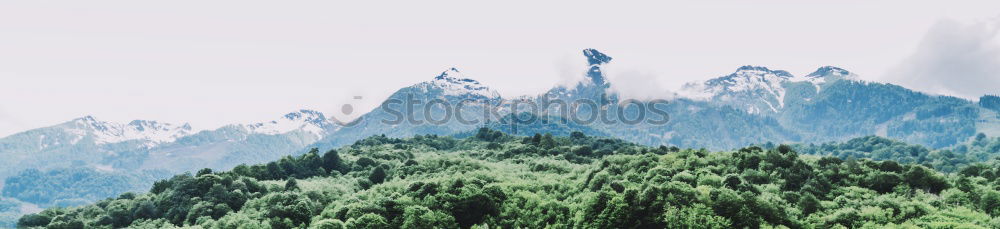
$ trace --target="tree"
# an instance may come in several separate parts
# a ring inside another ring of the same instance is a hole
[[[818,211],[822,208],[819,201],[813,194],[809,193],[803,194],[798,203],[800,209],[804,215],[808,215]]]
[[[345,224],[340,220],[336,219],[324,219],[312,224],[309,228],[312,229],[342,229],[346,228]]]
[[[868,174],[866,183],[867,187],[880,193],[887,193],[892,191],[896,185],[900,183],[902,179],[898,175],[894,173],[880,172],[874,172],[869,174]]]
[[[425,229],[444,228],[459,228],[453,216],[441,212],[433,211],[423,206],[410,206],[405,209],[403,216],[404,220],[401,228]]]
[[[385,171],[382,166],[380,166],[373,169],[368,178],[368,180],[374,184],[379,184],[385,181],[387,175]]]
[[[354,163],[356,164],[360,167],[363,168],[376,165],[378,163],[373,160],[373,159],[366,157],[361,157]]]
[[[209,168],[204,168],[198,171],[196,176],[199,176],[208,174],[212,174],[213,172],[213,170]]]
[[[915,189],[922,189],[932,193],[939,193],[949,186],[942,176],[936,174],[931,170],[922,166],[911,166],[908,171],[904,174],[904,178],[911,187]]]
[[[548,149],[554,148],[556,145],[556,143],[551,133],[546,133],[541,139],[539,144],[541,148]]]
[[[591,147],[589,146],[583,145],[585,146],[580,146],[573,149],[573,153],[578,156],[591,156],[593,151]]]
[[[20,218],[17,223],[19,228],[43,227],[47,225],[51,222],[51,217],[45,214],[46,212],[35,214],[29,214],[25,216]]]
[[[986,190],[982,197],[981,208],[987,213],[993,216],[1000,216],[1000,191],[992,190]]]
[[[540,142],[541,142],[542,136],[540,133],[535,133],[530,139],[530,144],[537,146],[539,146]]]
[[[284,189],[288,191],[295,190],[299,190],[299,187],[297,183],[297,178],[296,180],[293,176],[292,178],[289,178],[287,182],[285,184]]]
[[[405,140],[376,136],[319,156],[313,152],[264,164],[239,166],[231,171],[203,171],[199,175],[183,174],[155,183],[150,192],[126,193],[82,207],[50,209],[20,218],[20,227],[49,228],[164,228],[187,227],[224,228],[530,228],[754,228],[775,227],[804,228],[860,227],[995,228],[1000,207],[996,163],[978,163],[950,175],[910,162],[878,161],[865,158],[844,160],[834,157],[802,158],[790,147],[780,145],[768,150],[752,146],[733,152],[712,153],[706,150],[681,150],[674,153],[649,153],[672,151],[666,147],[649,147],[613,139],[585,137],[563,137],[539,134],[538,143],[526,138],[501,137],[489,142],[478,139],[455,140],[447,136],[423,135]],[[9,181],[4,191],[23,189],[26,185],[49,186],[48,179],[86,173],[51,173],[36,170]],[[892,144],[884,139],[870,138],[851,148],[876,150],[886,154],[922,155],[921,151],[908,148],[885,150],[879,146]],[[1000,143],[989,142],[955,154],[1000,147]],[[25,196],[45,196],[60,193],[33,188]],[[5,199],[0,199],[0,210],[19,208]],[[341,156],[358,159],[357,165],[344,165]],[[488,144],[502,145],[508,152],[490,150]],[[331,172],[350,167],[356,170],[341,174]],[[482,131],[480,137],[489,138],[496,132]],[[299,185],[299,179],[308,179],[309,188]],[[564,155],[556,156],[536,152],[558,152]],[[868,152],[854,151],[850,155],[859,156]],[[546,150],[541,147],[550,144],[554,148]],[[102,176],[80,176],[87,179]]]
[[[668,206],[666,210],[663,214],[665,224],[665,228],[678,228],[682,229],[705,228],[710,229],[717,228],[721,229],[730,227],[731,223],[728,219],[717,215],[709,208],[703,205],[700,204],[689,207],[680,208],[672,206]]]
[[[332,150],[326,152],[322,157],[322,162],[323,160],[322,167],[329,173],[333,173],[334,171],[338,172],[342,174],[347,172],[348,168],[344,164],[344,163],[339,154],[335,149],[330,149]]]
[[[357,218],[353,218],[349,220],[346,224],[346,228],[369,229],[380,229],[389,228],[389,225],[384,217],[376,214],[369,213],[361,216]]]

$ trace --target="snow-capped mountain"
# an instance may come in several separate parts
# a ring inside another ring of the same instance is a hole
[[[685,84],[681,90],[680,94],[689,98],[714,101],[719,103],[728,104],[740,109],[744,109],[750,113],[759,113],[778,112],[784,105],[785,90],[782,84],[795,77],[786,71],[780,70],[772,70],[765,67],[755,66],[742,66],[732,73],[721,77],[702,82],[691,83]]]
[[[340,127],[327,119],[325,115],[318,111],[304,109],[285,114],[274,120],[248,124],[232,124],[215,129],[202,131],[147,150],[140,151],[134,155],[104,160],[115,167],[129,170],[144,169],[148,170],[159,169],[180,172],[195,170],[202,168],[228,169],[239,164],[249,164],[273,160],[285,155],[289,155],[318,140],[332,133]]]
[[[443,72],[430,81],[423,82],[410,87],[412,88],[419,89],[424,93],[430,93],[445,97],[449,97],[463,99],[484,100],[492,100],[499,99],[500,96],[498,92],[481,84],[477,81],[472,79],[466,78],[464,74],[454,67]]]
[[[98,120],[91,116],[86,116],[81,118],[75,119],[65,125],[65,131],[79,135],[81,139],[85,136],[91,136],[95,144],[105,144],[136,140],[146,142],[148,146],[174,141],[178,138],[191,134],[191,126],[187,124],[176,125],[168,123],[161,123],[156,121],[140,120],[135,120],[128,123],[120,123]]]
[[[311,110],[300,110],[283,115],[276,120],[249,124],[234,124],[194,133],[189,123],[180,125],[144,120],[137,120],[126,123],[103,121],[91,116],[81,117],[58,125],[26,131],[0,139],[0,156],[19,165],[0,169],[0,177],[23,168],[42,168],[74,165],[110,169],[164,169],[181,172],[193,166],[224,168],[240,163],[248,163],[272,159],[289,154],[328,135],[340,127],[319,112]]]
[[[422,82],[397,90],[384,101],[380,107],[358,118],[355,124],[343,127],[310,147],[327,148],[348,144],[369,136],[383,134],[394,137],[411,136],[417,134],[437,134],[442,135],[451,134],[473,128],[477,125],[459,122],[454,118],[459,115],[467,120],[476,120],[481,124],[489,118],[497,119],[501,117],[484,117],[484,109],[493,106],[502,106],[503,99],[497,91],[467,77],[455,68],[449,68],[428,81]],[[446,102],[452,110],[448,111],[443,110],[440,104],[428,106],[428,104]],[[417,101],[411,106],[407,106],[408,101]],[[429,124],[433,121],[443,121],[443,123]],[[457,108],[459,103],[463,103],[461,110]],[[418,123],[408,122],[412,119]],[[424,115],[431,115],[430,119]]]
[[[8,136],[0,139],[0,157],[4,163],[0,168],[0,180],[21,170],[31,168],[40,170],[72,166],[99,167],[103,158],[114,155],[118,152],[144,150],[174,141],[189,135],[192,129],[190,125],[184,124],[178,125],[153,121],[137,120],[126,123],[120,123],[100,120],[92,116],[86,116],[56,125],[30,130]]]
[[[133,144],[137,147],[151,147],[172,141],[192,133],[191,125],[185,123],[180,125],[144,120],[135,120],[128,123],[122,123],[100,120],[92,116],[85,116],[58,125],[31,130],[19,133],[0,139],[0,142],[10,142],[6,147],[13,148],[20,148],[21,150],[40,151],[55,147],[70,147],[82,144],[99,147],[112,144],[120,145],[126,143]],[[0,154],[9,154],[17,150],[0,147]],[[16,139],[27,139],[33,141],[19,141]]]
[[[298,130],[321,137],[337,129],[338,126],[326,118],[321,112],[303,109],[295,112],[288,113],[279,119],[271,121],[243,125],[252,133],[265,134],[272,135],[283,134]]]
[[[789,91],[790,83],[804,82],[813,85],[818,92],[824,84],[838,80],[856,80],[858,76],[848,71],[837,67],[829,66],[821,67],[814,72],[805,76],[795,76],[785,70],[773,70],[766,67],[756,66],[742,66],[732,73],[727,75],[702,82],[694,82],[685,84],[678,94],[683,97],[699,100],[704,100],[731,106],[756,114],[774,114],[786,107],[786,96]]]
[[[838,80],[859,80],[858,76],[853,73],[838,67],[830,66],[819,67],[815,72],[809,74],[804,77],[796,77],[791,80],[794,81],[807,81],[815,85],[819,86],[829,81]]]

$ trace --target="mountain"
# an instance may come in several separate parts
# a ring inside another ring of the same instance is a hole
[[[17,164],[0,169],[0,178],[25,168],[43,169],[72,166],[86,166],[104,169],[165,169],[175,171],[186,171],[177,166],[194,169],[205,167],[222,168],[234,166],[239,163],[249,163],[269,160],[299,149],[340,128],[318,111],[301,110],[286,114],[278,119],[260,123],[228,125],[217,129],[192,133],[189,124],[178,125],[142,120],[137,120],[124,124],[98,120],[91,116],[87,116],[54,126],[31,130],[0,139],[0,156]]]
[[[498,100],[500,96],[498,92],[483,85],[477,81],[472,79],[466,78],[465,75],[455,68],[450,68],[437,76],[431,81],[424,82],[410,87],[416,90],[404,92],[407,93],[419,91],[423,94],[452,99],[487,100]]]
[[[570,136],[572,132],[579,132],[589,136],[609,137],[610,135],[590,126],[580,124],[559,116],[540,116],[536,114],[528,112],[523,112],[518,114],[509,114],[493,122],[486,123],[483,127],[494,130],[513,135],[551,134],[557,136]],[[472,130],[454,135],[457,137],[472,136],[476,132]]]
[[[16,134],[3,138],[4,146],[13,148],[15,144],[28,149],[41,151],[49,148],[82,144],[91,144],[97,146],[114,144],[126,142],[139,143],[145,146],[154,146],[161,143],[170,142],[191,133],[191,128],[189,124],[177,125],[144,120],[135,120],[128,123],[119,123],[99,120],[91,116],[86,116],[53,126],[32,130]],[[37,139],[37,141],[22,141],[28,138]],[[6,150],[0,152],[10,152]]]
[[[994,95],[984,95],[979,99],[978,104],[984,108],[996,111],[1000,111],[1000,96]]]
[[[339,127],[326,118],[321,112],[310,110],[301,110],[296,112],[288,113],[280,119],[274,121],[242,125],[252,133],[272,135],[284,134],[295,131],[301,131],[321,137],[330,132],[335,130]]]
[[[878,135],[920,144],[935,148],[950,146],[966,140],[979,132],[987,131],[977,128],[977,120],[983,110],[970,101],[955,97],[924,94],[891,84],[843,80],[824,84],[824,89],[817,91],[806,87],[794,96],[786,99],[787,108],[775,115],[783,125],[800,131],[805,137],[802,141],[809,142],[836,141],[867,135]]]
[[[990,112],[969,101],[951,96],[930,95],[890,84],[861,81],[857,75],[841,68],[830,66],[824,66],[805,76],[796,76],[786,71],[757,66],[743,66],[730,74],[705,81],[685,84],[679,94],[683,98],[708,102],[714,106],[728,106],[745,112],[775,119],[781,127],[801,137],[795,141],[813,142],[840,141],[868,135],[878,135],[920,144],[935,148],[947,147],[966,140],[978,132],[1000,135],[1000,131],[985,127],[997,122],[979,114]],[[782,142],[783,138],[768,141]]]
[[[106,158],[105,162],[112,164],[116,168],[132,170],[139,169],[162,169],[180,172],[197,170],[201,168],[228,169],[240,164],[274,160],[294,152],[330,134],[341,127],[326,118],[321,112],[309,110],[299,110],[285,115],[276,120],[258,123],[229,125],[213,130],[208,130],[180,138],[175,141],[144,150],[125,152],[117,157]]]
[[[602,69],[603,66],[611,61],[611,57],[594,49],[584,49],[583,54],[587,59],[588,64],[589,64],[585,79],[577,83],[570,87],[562,86],[557,86],[540,96],[544,99],[568,101],[577,101],[583,99],[591,99],[598,98],[597,103],[605,104],[617,98],[609,98],[608,88],[610,88],[610,83],[606,78]]]
[[[0,210],[0,214],[20,215],[37,211],[38,206],[44,207],[62,204],[66,206],[85,204],[96,200],[114,196],[123,192],[143,190],[149,187],[153,180],[162,178],[169,174],[156,171],[130,171],[128,176],[110,172],[111,168],[100,161],[104,158],[116,156],[118,152],[144,150],[167,143],[191,134],[191,126],[187,124],[178,125],[144,120],[137,120],[126,123],[119,123],[99,120],[91,115],[52,126],[35,129],[0,138],[0,157],[4,163],[0,168],[0,190],[4,191],[1,200],[6,203],[17,205],[6,210]],[[71,194],[56,196],[39,195],[33,192],[26,195],[16,191],[21,189],[22,184],[36,184],[37,180],[29,178],[40,170],[48,170],[47,176],[69,177],[73,180],[88,181],[102,185],[77,185],[81,183],[62,182],[58,184],[44,184],[44,190]],[[92,195],[73,195],[85,190],[99,193],[96,197]],[[14,197],[31,197],[31,200],[20,200]],[[25,179],[9,180],[13,177],[25,177]],[[76,192],[61,192],[64,190],[79,190]],[[0,227],[6,224],[0,218]],[[92,176],[75,176],[85,173]],[[140,176],[144,181],[134,180]],[[104,179],[92,179],[97,177]]]
[[[641,108],[631,103],[637,102],[621,100],[618,94],[609,89],[611,84],[602,68],[613,60],[610,56],[593,49],[585,49],[583,53],[589,64],[585,79],[571,87],[558,86],[538,97],[538,103],[544,104],[548,101],[561,100],[569,104],[580,103],[568,112],[558,112],[551,106],[544,115],[557,115],[568,120],[587,120],[592,114],[601,117],[593,122],[574,124],[588,126],[587,131],[592,129],[608,135],[647,145],[670,145],[686,147],[705,147],[715,149],[726,149],[745,146],[760,141],[794,141],[799,140],[795,133],[782,128],[774,118],[746,112],[699,98],[678,97],[665,103],[650,101],[637,101],[644,104]],[[734,73],[731,78],[742,77],[749,78],[750,71],[755,70],[748,67],[738,74]],[[661,117],[653,112],[653,108],[665,111],[668,117]],[[636,123],[626,121],[636,117],[644,117],[647,121]],[[660,124],[652,124],[648,121],[666,118],[668,122]],[[717,79],[720,83],[726,79]],[[719,83],[719,88],[726,88]],[[664,98],[669,93],[664,92]]]
[[[401,89],[388,98],[382,107],[362,116],[355,125],[341,129],[310,147],[328,148],[349,144],[366,136],[382,134],[392,137],[404,137],[421,134],[447,135],[469,131],[478,126],[496,127],[501,118],[514,112],[534,112],[534,116],[565,120],[578,120],[576,127],[649,145],[674,145],[682,147],[702,147],[719,150],[740,147],[759,142],[819,142],[836,141],[870,135],[878,135],[939,148],[962,142],[978,132],[1000,135],[1000,122],[990,110],[960,98],[924,94],[895,85],[861,81],[855,73],[833,66],[824,66],[807,75],[797,76],[786,71],[760,66],[744,66],[729,74],[709,80],[685,84],[673,100],[653,106],[669,114],[669,122],[657,126],[646,123],[622,124],[623,117],[654,117],[649,108],[641,109],[624,102],[610,88],[611,84],[603,68],[614,58],[595,49],[586,49],[581,52],[589,65],[582,81],[566,86],[557,86],[540,95],[505,99],[489,88],[463,76],[454,68],[445,71],[432,80]],[[476,117],[480,122],[473,124],[454,121],[455,109],[448,110],[438,104],[425,106],[434,99],[452,106],[465,102],[462,117]],[[434,124],[384,121],[397,121],[404,117],[426,121],[428,116],[437,119],[452,116],[447,122]],[[568,127],[536,124],[522,130],[564,129]],[[418,101],[410,112],[404,111],[401,101]],[[484,112],[500,114],[482,118]],[[533,135],[518,130],[518,134]]]
[[[773,70],[766,67],[748,65],[739,68],[731,74],[701,82],[694,82],[685,84],[679,93],[686,98],[707,100],[717,104],[732,106],[754,114],[773,114],[780,113],[782,109],[786,107],[786,96],[794,96],[798,94],[788,95],[795,92],[796,86],[807,86],[815,88],[815,91],[820,91],[823,85],[841,80],[858,80],[856,75],[838,67],[828,66],[821,67],[814,72],[802,77],[797,77],[784,70]]]
[[[322,139],[308,148],[330,148],[349,144],[368,136],[384,134],[391,137],[405,137],[424,134],[449,135],[472,129],[489,121],[498,119],[503,116],[487,116],[489,109],[503,110],[505,102],[498,92],[472,79],[466,78],[457,68],[450,68],[430,80],[399,89],[382,102],[380,107],[361,116],[356,120]],[[470,122],[462,122],[459,117],[464,120]],[[304,153],[307,148],[299,151]]]
[[[31,130],[0,139],[0,155],[10,166],[0,167],[2,197],[30,206],[75,206],[118,195],[124,192],[146,190],[157,180],[172,174],[195,171],[203,168],[230,169],[240,164],[251,164],[275,160],[293,153],[338,129],[338,125],[329,120],[320,112],[309,110],[299,110],[282,116],[276,120],[258,123],[229,125],[213,130],[208,130],[192,133],[190,125],[179,125],[139,120],[124,124],[97,120],[90,116],[80,118],[54,126]],[[18,214],[31,213],[18,210]],[[37,183],[43,180],[49,183]]]
[[[91,116],[86,116],[53,126],[35,129],[0,138],[0,156],[9,162],[14,162],[0,169],[0,179],[24,168],[36,168],[41,169],[65,166],[73,164],[94,164],[104,156],[119,151],[147,149],[191,134],[191,126],[187,124],[178,125],[153,121],[137,120],[126,123],[119,123],[99,120]]]
[[[702,99],[709,100],[715,103],[733,106],[745,110],[750,113],[776,113],[784,107],[784,97],[786,93],[782,84],[790,81],[794,76],[784,70],[772,70],[765,67],[751,66],[744,66],[739,68],[734,73],[700,83],[688,83],[683,86],[681,93],[692,99]]]
[[[806,80],[814,83],[815,84],[821,84],[826,82],[829,80],[837,80],[841,79],[854,80],[859,80],[857,75],[844,69],[832,66],[824,66],[819,68],[815,72],[811,73],[806,76]]]
[[[796,76],[784,70],[749,65],[737,68],[734,72],[709,80],[685,84],[676,97],[667,104],[655,105],[670,115],[668,123],[659,125],[598,122],[576,123],[598,132],[646,144],[727,149],[757,142],[828,142],[870,135],[884,136],[938,148],[961,142],[978,132],[1000,134],[991,100],[987,97],[980,105],[958,98],[925,94],[894,85],[861,81],[856,74],[838,67],[824,66],[805,76]],[[535,112],[537,116],[573,120],[575,114],[603,115],[611,119],[642,115],[649,117],[653,114],[621,102],[617,94],[609,90],[611,84],[603,68],[614,58],[595,49],[581,51],[588,65],[584,80],[568,86],[556,86],[541,95],[505,99],[491,88],[465,76],[456,68],[447,69],[429,80],[399,89],[383,102],[381,106],[342,128],[331,123],[318,112],[300,111],[274,121],[251,124],[232,125],[200,133],[172,132],[161,124],[136,121],[125,126],[140,126],[135,128],[94,124],[94,129],[106,130],[91,134],[95,145],[135,141],[137,146],[106,150],[105,162],[119,168],[166,168],[178,160],[196,160],[189,167],[225,168],[232,165],[232,159],[269,152],[306,152],[310,147],[328,148],[349,144],[366,136],[385,134],[391,137],[403,137],[421,134],[449,135],[488,125],[515,111],[515,106],[546,105],[552,101],[593,103],[570,108],[574,113],[558,112],[558,106],[547,106]],[[516,112],[532,111],[517,106]],[[17,143],[30,142],[19,137]],[[463,123],[458,117],[473,121]]]
[[[792,142],[806,144],[864,138],[846,146],[833,147],[847,155],[904,156],[891,147],[879,152],[855,152],[860,143],[887,144],[897,141],[928,147],[913,156],[915,162],[926,161],[921,155],[934,155],[934,163],[960,158],[969,164],[995,156],[995,147],[953,147],[976,136],[1000,136],[1000,98],[988,94],[976,102],[954,97],[926,94],[896,85],[859,80],[857,75],[841,68],[826,65],[803,77],[763,66],[744,66],[731,73],[710,80],[687,83],[674,97],[665,91],[663,104],[656,101],[620,100],[603,68],[614,58],[595,49],[585,49],[582,53],[588,64],[583,80],[568,86],[556,86],[542,94],[503,98],[493,89],[465,76],[456,68],[447,69],[428,80],[398,90],[383,102],[380,107],[343,126],[327,119],[321,112],[306,110],[291,112],[272,121],[246,124],[235,124],[193,133],[190,126],[138,120],[127,123],[105,122],[88,116],[53,126],[31,130],[0,138],[0,155],[9,166],[0,167],[0,179],[17,186],[2,192],[8,203],[45,206],[70,206],[89,202],[119,193],[148,187],[161,175],[196,171],[203,168],[226,170],[240,165],[266,162],[318,148],[323,150],[353,144],[367,137],[396,138],[418,135],[471,136],[480,126],[518,135],[544,133],[565,136],[576,131],[592,136],[609,136],[645,145],[726,150],[755,144]],[[644,116],[646,122],[627,123],[623,120]],[[101,194],[78,197],[73,195],[93,191],[99,188]],[[962,157],[949,157],[949,153],[970,154]],[[665,122],[655,124],[647,121],[664,118]],[[54,182],[36,184],[33,180],[48,180]],[[530,109],[532,105],[545,107]]]

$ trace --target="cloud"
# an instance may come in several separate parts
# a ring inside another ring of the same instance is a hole
[[[889,73],[885,78],[890,82],[921,91],[939,94],[953,95],[970,99],[974,99],[986,94],[1000,94],[1000,32],[1000,17],[992,20],[973,23],[963,23],[951,20],[942,20],[932,26],[919,44],[915,52]]]
[[[651,71],[643,71],[637,68],[620,66],[613,63],[605,66],[604,70],[611,84],[610,90],[618,95],[623,99],[649,100],[654,99],[671,99],[674,93],[670,92],[660,81],[659,77]]]
[[[585,59],[578,55],[563,55],[554,62],[558,77],[556,86],[560,86],[570,88],[574,86],[585,79],[588,68]]]
[[[610,85],[609,91],[618,94],[621,99],[651,100],[652,99],[671,99],[674,94],[661,81],[660,77],[653,71],[646,70],[650,68],[639,67],[620,62],[623,61],[616,59],[608,63],[601,65],[602,71]],[[558,78],[556,86],[571,88],[584,81],[588,80],[586,76],[590,68],[586,61],[578,55],[565,55],[554,62]],[[609,54],[613,57],[613,53]]]

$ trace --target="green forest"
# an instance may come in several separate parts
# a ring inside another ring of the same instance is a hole
[[[462,137],[424,135],[401,139],[375,135],[338,149],[319,149],[264,164],[238,166],[228,171],[202,170],[155,182],[149,192],[124,194],[81,207],[53,208],[19,218],[17,227],[32,228],[492,228],[1000,228],[1000,163],[991,157],[1000,146],[1000,139],[978,135],[968,144],[951,149],[933,151],[877,137],[862,138],[840,144],[756,146],[721,152],[661,146],[653,147],[575,132],[563,137],[550,135],[516,136],[485,128]]]
[[[877,136],[869,136],[852,139],[845,142],[833,142],[821,144],[802,144],[794,145],[795,150],[799,153],[826,156],[833,156],[846,160],[852,158],[865,158],[879,161],[888,160],[895,161],[899,163],[920,164],[947,173],[953,173],[964,167],[980,162],[986,162],[995,158],[1000,150],[1000,138],[989,139],[985,134],[980,133],[968,142],[948,148],[934,150],[923,146]]]

